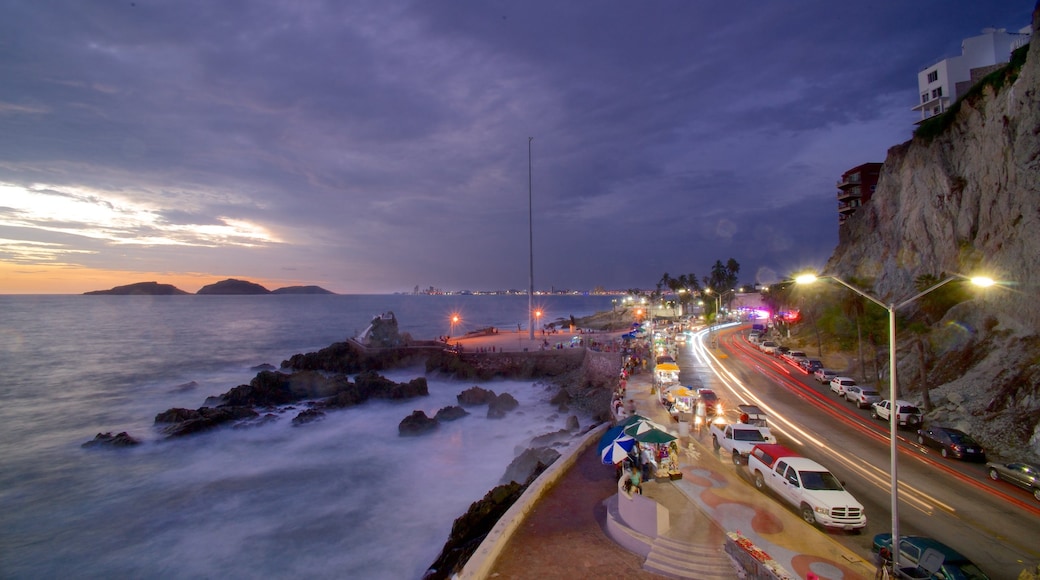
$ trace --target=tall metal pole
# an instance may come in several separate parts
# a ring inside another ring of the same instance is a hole
[[[534,318],[533,305],[534,283],[533,250],[533,221],[532,168],[531,143],[534,137],[529,137],[529,246],[530,254],[529,261],[530,265],[529,306],[529,339],[533,341],[535,336],[534,331]]]
[[[897,573],[899,564],[899,537],[898,499],[899,493],[898,485],[897,464],[898,451],[897,444],[898,414],[899,408],[898,401],[896,354],[896,304],[889,304],[887,308],[889,316],[890,384],[890,475],[891,497],[891,517],[892,539],[890,545],[893,573]]]

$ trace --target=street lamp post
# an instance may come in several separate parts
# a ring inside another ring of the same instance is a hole
[[[534,337],[533,310],[534,279],[533,254],[533,208],[532,185],[533,175],[532,170],[531,143],[534,137],[529,137],[529,227],[530,275],[529,280],[530,282],[528,294],[529,298],[529,339],[533,341]]]
[[[896,359],[896,321],[895,312],[944,285],[954,280],[967,278],[960,275],[950,276],[900,303],[885,303],[835,276],[818,276],[810,273],[797,276],[794,280],[800,284],[808,284],[824,278],[834,280],[864,298],[882,307],[888,312],[889,322],[889,359],[890,371],[889,400],[892,407],[890,414],[890,476],[891,498],[891,523],[892,535],[889,549],[891,557],[893,571],[898,570],[899,539],[897,458],[898,454],[897,440],[898,420],[898,399]],[[982,277],[968,278],[973,284],[983,287],[994,285],[993,279]]]
[[[455,329],[457,325],[460,321],[460,318],[458,314],[452,314],[450,321],[450,337],[454,337],[455,333]]]

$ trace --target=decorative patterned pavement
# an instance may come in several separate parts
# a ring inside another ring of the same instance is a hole
[[[812,528],[773,497],[755,490],[741,469],[716,457],[705,434],[680,438],[684,448],[680,458],[684,479],[668,482],[650,482],[645,485],[646,495],[669,509],[672,526],[662,537],[658,554],[644,558],[612,541],[604,530],[611,498],[617,491],[613,468],[600,464],[594,445],[586,449],[573,467],[538,503],[501,551],[488,578],[658,578],[667,577],[710,578],[721,577],[715,572],[691,572],[690,563],[669,571],[667,560],[683,550],[699,554],[701,559],[719,559],[727,532],[738,531],[796,577],[835,580],[868,579],[874,577],[875,566],[863,556],[852,552],[830,537]],[[679,429],[651,392],[648,372],[630,378],[627,397],[636,400],[637,413],[668,426],[675,435]],[[663,557],[665,565],[654,564]]]

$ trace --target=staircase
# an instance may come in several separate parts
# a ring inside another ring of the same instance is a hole
[[[729,558],[721,547],[713,547],[687,543],[660,536],[653,541],[650,551],[643,566],[645,571],[674,578],[705,580],[730,580],[736,577],[735,569]]]

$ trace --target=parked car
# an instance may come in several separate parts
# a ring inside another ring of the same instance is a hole
[[[845,388],[857,385],[852,378],[847,377],[837,376],[830,381],[830,390],[835,393],[840,397],[845,397]]]
[[[896,408],[897,424],[900,426],[909,426],[914,427],[922,423],[922,412],[910,402],[903,400],[896,400]],[[890,400],[884,400],[872,405],[872,417],[875,419],[889,421],[890,419],[893,406]]]
[[[781,356],[782,358],[792,365],[797,367],[799,365],[800,361],[808,358],[806,354],[802,351],[798,350],[792,350]]]
[[[761,334],[757,332],[752,332],[748,334],[748,341],[753,344],[758,344],[761,338]]]
[[[821,368],[816,370],[813,374],[817,381],[822,384],[829,384],[831,380],[837,376],[836,372],[825,368]]]
[[[778,345],[775,341],[765,340],[760,342],[758,346],[762,352],[770,354],[774,354]]]
[[[789,347],[785,346],[778,346],[774,354],[777,356],[782,357],[792,350]]]
[[[846,386],[844,395],[847,401],[855,403],[859,409],[868,408],[874,403],[881,401],[882,397],[878,391],[871,387],[856,385]]]
[[[818,359],[810,358],[804,360],[799,363],[801,370],[807,374],[812,374],[818,369],[823,367],[822,361]]]
[[[911,573],[899,577],[920,578],[930,578],[936,580],[989,580],[987,576],[972,562],[955,550],[936,540],[925,537],[900,535],[898,560],[900,571],[906,570]],[[937,570],[931,571],[931,575],[922,575],[922,560],[929,549],[942,555],[942,561]],[[872,552],[878,555],[882,550],[891,551],[891,533],[880,533],[873,538]]]
[[[917,439],[919,444],[939,450],[943,457],[951,457],[968,461],[976,461],[985,462],[986,458],[984,448],[968,434],[957,429],[944,427],[930,427],[917,430]]]
[[[1025,489],[1033,494],[1034,498],[1040,501],[1040,466],[1023,462],[1005,463],[991,462],[987,464],[989,477],[994,481],[1001,480],[1007,481]]]

